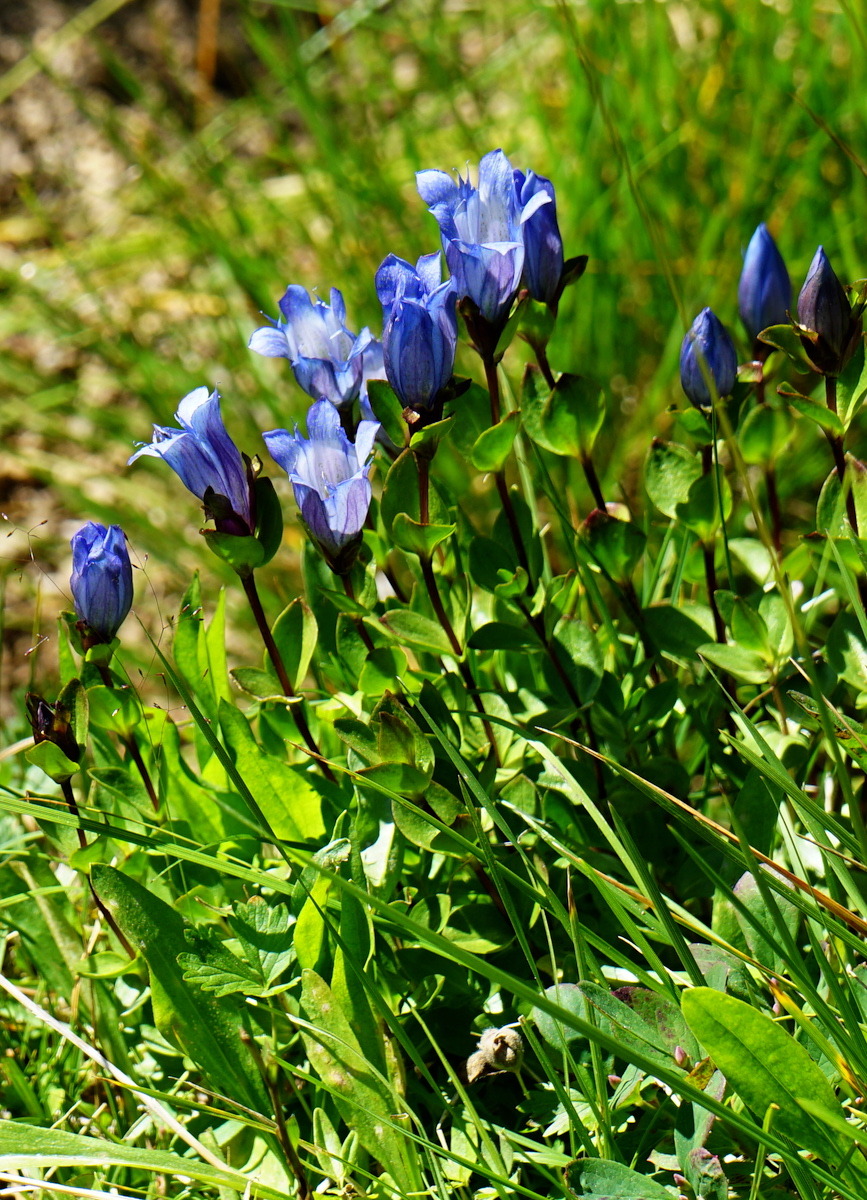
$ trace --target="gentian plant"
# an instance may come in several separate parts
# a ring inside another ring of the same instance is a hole
[[[761,223],[756,229],[747,248],[738,287],[738,311],[749,338],[759,353],[768,354],[768,347],[757,340],[761,331],[771,326],[782,324],[787,321],[792,299],[791,281],[784,260],[765,224]]]
[[[727,397],[733,390],[737,375],[737,355],[731,338],[724,326],[710,308],[705,308],[696,317],[682,342],[680,357],[680,377],[682,388],[692,404],[699,408],[711,407],[714,391],[717,397]]]

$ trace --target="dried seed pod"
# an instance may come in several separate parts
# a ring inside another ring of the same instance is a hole
[[[519,1072],[523,1061],[523,1040],[517,1029],[507,1026],[498,1029],[492,1027],[483,1031],[478,1044],[478,1048],[468,1059],[466,1065],[467,1082],[473,1083],[482,1078],[502,1072]]]

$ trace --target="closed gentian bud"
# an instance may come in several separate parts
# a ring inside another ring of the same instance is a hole
[[[438,397],[452,377],[457,339],[456,296],[451,281],[440,283],[440,253],[421,257],[415,267],[391,254],[385,259],[376,274],[376,289],[384,310],[383,350],[386,377],[404,407],[417,412],[429,412],[435,408]]]
[[[154,441],[143,446],[129,459],[130,464],[143,455],[162,458],[176,473],[187,488],[203,501],[206,517],[213,520],[218,533],[249,537],[254,531],[253,473],[250,460],[241,454],[226,430],[221,415],[219,394],[202,386],[187,395],[180,403],[175,418],[180,428],[154,426]]]
[[[550,181],[530,171],[526,175],[517,169],[513,175],[520,209],[530,214],[522,222],[524,249],[524,278],[532,299],[554,306],[561,292],[561,278],[564,264],[563,245],[557,220],[554,188]],[[541,202],[539,207],[531,209],[530,205],[536,196],[547,197],[547,202]]]
[[[341,291],[332,287],[329,306],[317,298],[312,301],[306,289],[298,285],[290,285],[279,303],[281,317],[268,326],[256,330],[250,338],[249,348],[264,356],[289,358],[297,382],[313,399],[326,398],[342,410],[347,410],[357,398],[366,396],[366,381],[371,378],[382,378],[382,347],[365,327],[358,336],[347,330],[345,305]]]
[[[333,570],[342,575],[350,570],[356,558],[372,494],[369,479],[371,451],[379,426],[378,422],[363,420],[358,425],[355,444],[351,443],[342,427],[338,410],[329,400],[322,399],[310,407],[307,417],[308,439],[300,435],[297,426],[293,435],[282,429],[264,433],[263,437],[273,458],[289,475],[302,518],[312,538]]]
[[[737,357],[732,340],[725,328],[710,308],[706,307],[695,319],[682,344],[680,358],[680,376],[683,389],[692,404],[699,408],[709,407],[712,403],[711,381],[717,395],[721,397],[729,395],[733,389],[737,375]]]
[[[85,647],[111,643],[130,609],[133,596],[132,570],[123,530],[117,525],[105,526],[96,522],[89,522],[71,538],[73,565],[70,583],[77,617],[83,629]]]
[[[801,342],[812,364],[819,373],[829,376],[836,376],[840,374],[856,349],[861,334],[863,305],[859,305],[853,310],[845,290],[834,271],[821,245],[814,257],[798,299],[797,314],[798,323],[805,332],[801,337]]]
[[[763,222],[756,229],[746,250],[738,291],[739,314],[750,339],[755,344],[761,331],[771,326],[787,323],[792,297],[790,278],[784,261],[766,226]]]

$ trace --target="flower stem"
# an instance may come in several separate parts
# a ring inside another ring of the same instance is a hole
[[[726,644],[725,625],[716,600],[717,582],[715,560],[715,549],[714,540],[702,542],[706,584],[709,600],[713,615],[717,643]],[[713,453],[714,443],[709,443],[702,448],[702,468],[705,475],[709,475],[713,468]],[[722,511],[720,506],[720,517],[722,517]]]
[[[533,347],[538,365],[548,386],[553,389],[556,381],[547,356],[546,348],[543,344],[533,343]]]
[[[130,759],[135,764],[155,811],[159,811],[159,799],[153,781],[136,742],[134,734],[130,733],[120,734],[120,739],[125,748]],[[114,684],[109,667],[104,664],[100,664],[99,669],[104,685],[108,688],[112,688]]]
[[[298,730],[311,754],[315,757],[322,769],[323,773],[330,782],[336,782],[333,773],[322,755],[309,727],[301,700],[297,698],[297,694],[291,683],[285,666],[268,624],[261,602],[253,573],[240,578],[264,644],[285,696],[290,699],[297,699],[297,703],[291,705],[293,716]]]
[[[111,913],[104,904],[96,892],[89,876],[87,885],[98,910],[119,941],[131,958],[135,958],[136,954],[120,929]],[[79,821],[80,813],[72,788],[70,781],[67,779],[61,781],[60,786],[64,799],[71,814]],[[80,826],[76,829],[80,848],[85,850],[88,845],[84,831]]]
[[[859,535],[858,521],[854,493],[851,485],[846,492],[846,469],[844,443],[843,435],[836,435],[826,432],[830,446],[841,488],[846,494],[846,507],[848,520],[855,535]],[[837,401],[837,381],[835,376],[825,376],[825,385],[826,403],[829,410],[836,415],[838,410]]]
[[[368,652],[372,652],[375,648],[361,616],[356,614],[354,618],[357,630],[362,641]],[[350,574],[347,573],[341,576],[345,593],[351,601],[355,602],[355,594]]]
[[[524,569],[528,578],[528,587],[532,587],[532,582],[528,556],[520,532],[520,528],[515,510],[512,502],[504,472],[500,470],[495,473],[496,486],[514,545],[520,566]],[[500,419],[501,405],[499,381],[496,362],[492,356],[483,356],[483,362],[490,399],[492,424],[498,424]]]

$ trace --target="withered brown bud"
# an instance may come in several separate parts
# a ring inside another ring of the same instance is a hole
[[[481,1034],[477,1049],[467,1060],[466,1069],[468,1083],[473,1083],[482,1078],[502,1072],[520,1072],[524,1051],[522,1035],[513,1027],[507,1026],[500,1028],[488,1028]]]

